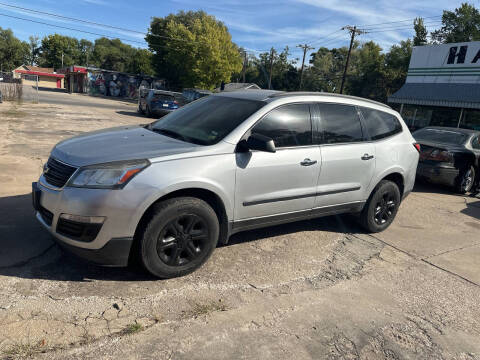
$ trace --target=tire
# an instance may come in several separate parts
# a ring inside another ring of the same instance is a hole
[[[459,175],[456,181],[455,188],[456,192],[462,194],[464,194],[472,190],[473,187],[475,183],[475,175],[476,177],[475,168],[472,166],[467,166],[465,169],[461,170]]]
[[[166,200],[155,205],[152,216],[144,228],[139,240],[139,258],[145,269],[154,276],[164,279],[183,276],[192,272],[205,263],[212,253],[217,244],[219,236],[219,222],[215,212],[206,202],[200,199],[191,197],[183,197]]]
[[[398,187],[394,182],[386,180],[382,180],[373,191],[360,215],[360,223],[368,232],[375,233],[380,232],[388,228],[394,219],[398,211],[399,206],[401,202],[401,195]]]

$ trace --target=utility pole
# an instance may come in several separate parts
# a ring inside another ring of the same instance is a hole
[[[345,82],[349,64],[349,62],[354,41],[355,35],[360,35],[366,33],[366,31],[360,30],[356,28],[356,26],[346,26],[341,29],[343,30],[347,30],[349,31],[351,35],[351,39],[348,53],[345,66],[340,89],[340,94],[344,93],[343,92]]]
[[[270,71],[269,78],[268,89],[271,89],[272,74],[273,70],[273,61],[274,53],[275,51],[273,47],[271,48],[270,57]]]
[[[301,44],[297,45],[298,48],[302,48],[303,50],[303,57],[301,69],[300,80],[299,89],[300,91],[302,87],[303,77],[304,65],[306,54],[308,50],[313,50],[314,48],[307,45],[308,44],[301,45],[303,44]]]
[[[63,69],[64,59],[64,54],[62,50],[61,64],[61,68]]]
[[[242,79],[244,84],[246,81],[246,74],[247,60],[248,62],[247,57],[247,53],[248,52],[244,51],[244,60],[242,72]]]

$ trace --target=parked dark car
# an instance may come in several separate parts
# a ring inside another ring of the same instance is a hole
[[[170,91],[150,89],[141,89],[139,93],[138,110],[139,113],[147,115],[148,117],[159,116],[163,116],[179,108],[181,106],[177,100],[177,96],[181,96],[181,93],[175,93]]]
[[[479,164],[480,152],[480,132],[473,130],[457,128],[439,127],[426,127],[417,131],[412,134],[421,147],[420,157],[417,172],[417,177],[435,183],[447,185],[455,188],[456,191],[463,194],[472,190],[475,184],[480,178]]]

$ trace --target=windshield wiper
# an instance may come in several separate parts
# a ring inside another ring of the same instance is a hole
[[[159,133],[163,135],[187,142],[190,142],[186,137],[174,131],[166,129],[162,129],[154,128],[152,126],[151,130],[155,132]]]

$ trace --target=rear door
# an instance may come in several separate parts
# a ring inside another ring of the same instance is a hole
[[[375,169],[375,148],[374,144],[366,141],[367,137],[362,125],[358,109],[354,106],[334,103],[317,103],[319,127],[319,141],[321,145],[322,167],[317,186],[317,195],[314,208],[347,204],[366,200],[368,187],[373,177]]]
[[[251,133],[257,133],[273,139],[277,150],[275,153],[257,151],[241,152],[236,154],[237,167],[236,174],[235,213],[235,221],[304,211],[312,209],[315,199],[317,182],[321,164],[319,146],[313,144],[312,124],[309,104],[290,104],[276,108],[263,117],[245,136],[246,139]]]

